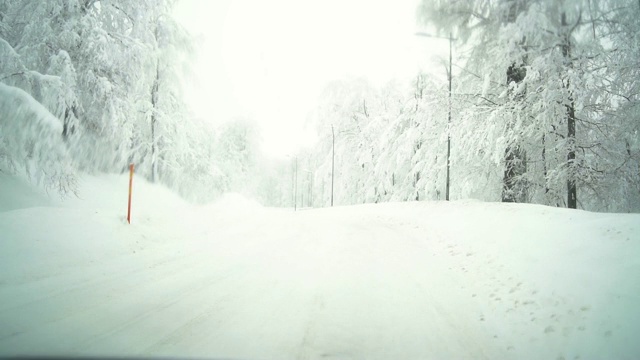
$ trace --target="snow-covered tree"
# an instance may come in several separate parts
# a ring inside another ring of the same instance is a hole
[[[336,204],[401,200],[444,199],[447,134],[451,136],[451,199],[470,197],[493,201],[518,201],[596,210],[627,211],[640,209],[638,101],[638,24],[640,5],[634,1],[603,1],[500,0],[454,1],[424,0],[418,11],[420,23],[433,27],[443,35],[453,34],[458,51],[454,61],[455,74],[452,88],[451,121],[448,125],[448,88],[422,74],[411,83],[376,89],[361,80],[337,82],[327,88],[314,115],[321,140],[311,157],[315,167],[314,188],[322,206],[330,203],[330,183],[333,174]],[[331,152],[335,137],[335,157]]]
[[[0,172],[8,172],[19,173],[47,190],[56,190],[63,196],[76,192],[76,179],[70,155],[61,135],[62,123],[37,101],[27,93],[20,89],[0,83]]]
[[[224,191],[240,192],[251,191],[256,184],[255,180],[258,151],[258,147],[259,135],[256,126],[251,120],[244,118],[239,118],[222,125],[216,136],[214,149],[224,181],[223,186]]]
[[[486,169],[497,166],[505,170],[503,200],[514,199],[568,207],[602,208],[601,198],[608,197],[612,190],[608,185],[614,178],[612,164],[619,163],[620,146],[609,140],[618,131],[610,116],[619,110],[619,99],[611,101],[611,92],[625,81],[613,82],[613,72],[607,70],[610,57],[623,53],[622,44],[618,50],[611,46],[611,19],[638,6],[629,2],[623,9],[606,2],[596,6],[588,1],[526,1],[522,0],[480,1],[424,1],[419,11],[423,23],[435,25],[442,32],[453,32],[470,49],[465,59],[458,90],[477,99],[474,105],[465,109],[456,123],[459,152],[480,155],[467,158],[460,168],[467,169],[472,162]],[[488,178],[476,179],[476,183],[488,182],[495,184],[495,173],[487,172]],[[625,201],[619,197],[615,203],[620,204]],[[619,23],[631,24],[627,19]],[[619,205],[604,207],[611,209]]]
[[[24,90],[62,123],[61,134],[77,168],[82,171],[119,172],[125,170],[129,163],[135,163],[139,173],[154,181],[160,181],[181,191],[187,189],[179,182],[191,183],[197,178],[203,183],[215,187],[220,176],[212,156],[211,145],[215,135],[191,116],[183,100],[181,79],[193,50],[191,38],[171,17],[174,0],[143,0],[134,2],[122,0],[2,0],[0,8],[0,82]]]

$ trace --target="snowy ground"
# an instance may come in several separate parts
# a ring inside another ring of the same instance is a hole
[[[50,200],[16,180],[0,174],[0,355],[130,355],[257,359],[638,359],[640,350],[640,215],[600,214],[530,205],[494,204],[467,201],[381,204],[300,211],[265,209],[237,196],[230,196],[211,206],[189,206],[162,188],[135,181],[133,224],[125,223],[127,177],[110,176],[83,179],[81,199]]]

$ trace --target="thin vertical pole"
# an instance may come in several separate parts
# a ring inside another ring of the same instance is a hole
[[[131,210],[132,190],[132,183],[134,171],[134,164],[130,164],[129,168],[130,170],[129,190],[128,199],[128,205],[127,220],[130,225],[131,215]]]
[[[445,196],[447,202],[450,198],[450,158],[451,140],[450,131],[451,124],[452,90],[452,33],[450,33],[449,40],[449,63],[448,76],[449,88],[448,111],[447,148],[447,158],[446,181],[446,191]]]
[[[309,172],[309,178],[310,176],[309,184],[310,182],[309,190],[310,206],[313,207],[314,207],[313,189],[314,183],[314,174],[313,172]]]
[[[333,125],[331,126],[332,132],[332,169],[331,190],[331,207],[333,207],[334,199],[334,173],[335,147],[335,136],[334,129]]]
[[[294,195],[295,189],[295,168],[293,167],[290,168],[294,171],[291,172],[292,179],[291,186],[291,194],[294,205],[295,207],[295,199]]]

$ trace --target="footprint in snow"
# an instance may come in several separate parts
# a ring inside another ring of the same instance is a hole
[[[547,326],[544,330],[544,333],[549,334],[549,333],[553,333],[555,330],[556,329],[552,326],[551,325]]]

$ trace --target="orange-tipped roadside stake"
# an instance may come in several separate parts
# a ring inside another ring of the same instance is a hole
[[[130,173],[129,188],[128,203],[128,207],[127,220],[130,225],[131,213],[131,209],[132,189],[132,183],[134,171],[134,164],[130,164],[129,169],[130,167]]]

